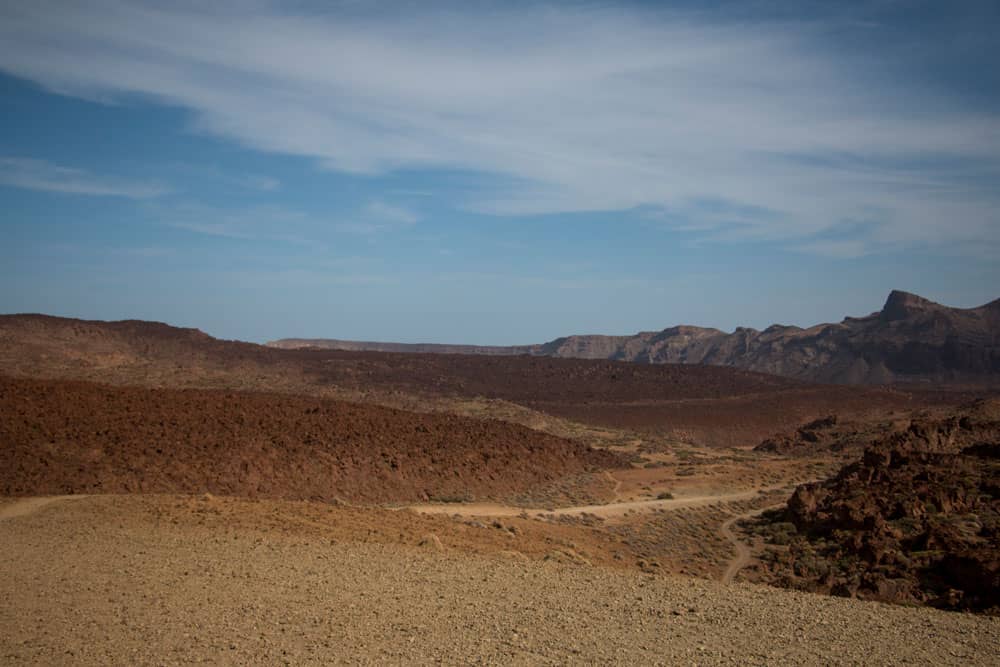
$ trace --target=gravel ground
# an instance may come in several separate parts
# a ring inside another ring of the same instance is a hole
[[[311,533],[255,529],[252,515],[225,530],[191,521],[153,521],[147,500],[107,497],[49,503],[27,514],[10,513],[0,521],[0,663],[7,664],[375,664],[831,664],[999,664],[1000,619],[858,602],[745,584],[727,586],[696,579],[656,576],[613,569],[438,551],[435,539],[423,548],[390,543],[332,539],[319,529]]]

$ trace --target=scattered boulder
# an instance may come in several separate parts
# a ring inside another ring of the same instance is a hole
[[[418,544],[421,547],[431,548],[439,552],[443,552],[444,548],[439,538],[434,533],[429,533],[422,538]]]

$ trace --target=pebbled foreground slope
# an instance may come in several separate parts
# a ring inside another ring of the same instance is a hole
[[[154,665],[194,663],[254,665],[291,664],[611,664],[730,665],[735,664],[996,665],[1000,619],[873,604],[749,585],[727,586],[681,577],[658,577],[604,568],[464,555],[451,549],[443,532],[444,551],[369,539],[330,539],[341,511],[335,508],[307,524],[296,522],[291,509],[279,507],[284,528],[276,528],[273,503],[247,504],[236,520],[220,526],[210,514],[166,512],[183,500],[146,497],[98,497],[49,505],[35,514],[0,521],[0,660],[6,664]],[[518,549],[519,537],[510,537],[511,549]]]

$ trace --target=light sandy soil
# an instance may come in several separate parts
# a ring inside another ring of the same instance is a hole
[[[33,514],[49,504],[66,500],[80,499],[88,497],[81,495],[66,495],[62,496],[50,496],[18,499],[0,505],[0,520],[9,519]]]
[[[732,543],[735,550],[735,555],[728,565],[721,578],[721,582],[725,584],[731,583],[739,572],[751,562],[752,549],[736,535],[732,529],[735,523],[742,520],[757,516],[768,510],[784,506],[783,503],[752,510],[733,517],[722,524],[719,529],[720,535]]]
[[[30,506],[31,511],[9,516],[16,504],[3,503],[9,517],[0,522],[0,663],[7,664],[410,664],[905,664],[965,665],[998,663],[1000,619],[880,605],[741,584],[725,586],[712,582],[597,567],[470,554],[450,547],[450,534],[421,548],[393,540],[398,513],[372,512],[366,541],[362,510],[313,508],[308,503],[220,502],[221,513],[212,514],[213,500],[110,496]],[[416,529],[447,523],[445,519],[408,514]],[[338,520],[352,525],[352,540]],[[403,523],[398,524],[398,534],[409,539]],[[516,546],[525,536],[507,538]]]
[[[579,516],[588,514],[604,518],[617,518],[633,512],[650,512],[659,510],[668,511],[683,508],[702,507],[710,505],[752,499],[761,493],[784,487],[783,485],[730,493],[688,496],[669,499],[615,502],[603,504],[554,508],[550,510],[525,508],[491,503],[419,504],[407,506],[407,509],[421,513],[452,515],[471,517],[556,516]]]

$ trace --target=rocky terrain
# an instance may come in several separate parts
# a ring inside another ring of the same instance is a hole
[[[504,498],[531,490],[541,496],[549,485],[574,475],[625,465],[621,456],[508,423],[440,414],[416,414],[388,408],[298,396],[207,390],[188,390],[117,387],[80,382],[0,379],[0,496],[84,493],[210,493],[251,497],[362,501],[469,500],[479,498]]]
[[[844,456],[857,456],[866,446],[888,434],[908,428],[910,423],[908,415],[891,412],[887,415],[876,415],[868,419],[843,419],[834,414],[813,420],[792,431],[776,434],[766,439],[755,447],[753,451],[773,453],[789,456],[816,456],[822,453],[832,453]]]
[[[95,497],[30,505],[21,500],[0,505],[0,662],[7,664],[157,665],[197,663],[253,665],[372,664],[842,664],[865,665],[916,664],[955,665],[995,664],[1000,628],[996,618],[872,604],[745,584],[730,586],[687,577],[657,576],[600,565],[528,558],[518,554],[546,545],[543,534],[472,527],[447,520],[381,512],[365,519],[357,510],[309,504],[131,495]],[[464,547],[477,532],[500,544],[492,554],[469,554]],[[550,526],[548,550],[567,549],[572,527]]]
[[[941,392],[821,385],[728,367],[516,356],[442,355],[304,349],[286,350],[240,342],[218,340],[199,331],[146,321],[96,322],[36,315],[0,316],[0,374],[32,378],[71,378],[118,385],[165,387],[218,388],[312,395],[420,411],[459,412],[470,416],[503,418],[546,430],[560,420],[695,444],[726,447],[751,445],[776,432],[831,413],[845,415],[917,408],[925,405],[960,401],[967,396]]]
[[[762,331],[741,327],[730,334],[716,329],[682,325],[655,332],[643,332],[630,336],[573,335],[533,346],[487,347],[377,343],[315,339],[285,339],[268,344],[285,348],[306,347],[335,349],[506,355],[530,355],[573,358],[621,360],[647,364],[702,364],[728,366],[819,382],[859,384],[882,384],[928,380],[964,383],[1000,383],[1000,299],[973,309],[950,308],[902,291],[892,291],[881,311],[862,317],[846,317],[841,323],[816,325],[806,329],[775,324]]]
[[[755,529],[772,545],[764,550],[758,573],[762,580],[808,590],[894,602],[925,604],[937,607],[1000,613],[1000,400],[980,400],[945,417],[915,418],[907,427],[887,433],[868,446],[859,460],[844,467],[837,475],[823,482],[799,486],[784,509],[766,516]]]

